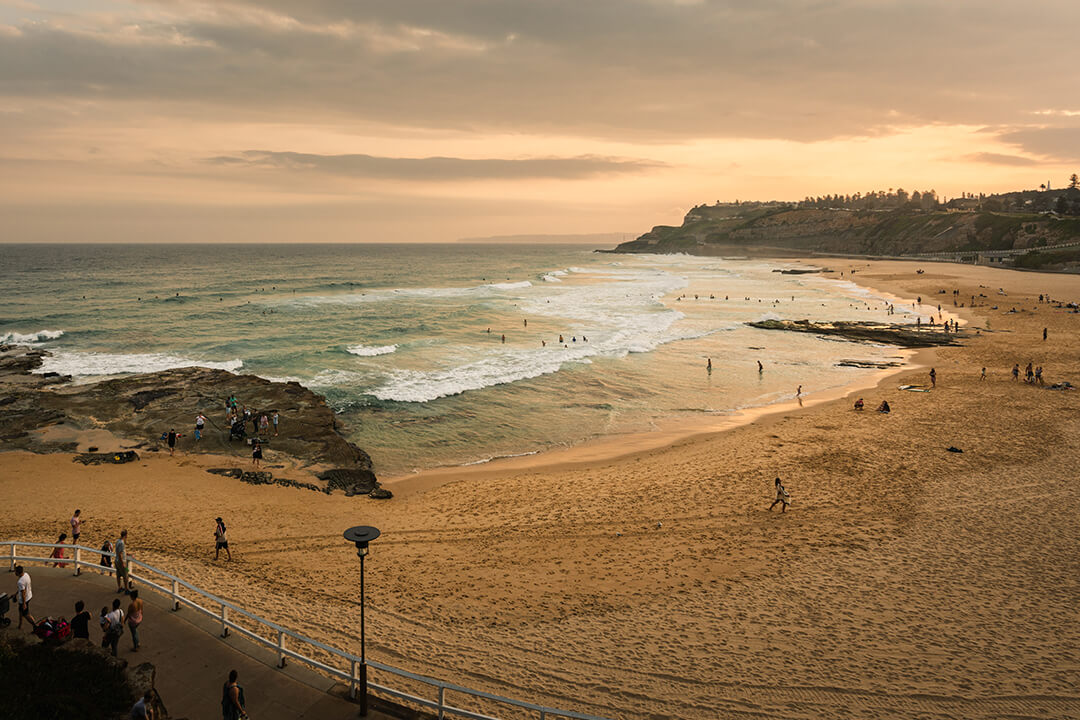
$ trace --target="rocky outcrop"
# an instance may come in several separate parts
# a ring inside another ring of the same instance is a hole
[[[182,451],[250,458],[251,449],[247,439],[231,439],[225,420],[225,400],[232,395],[257,415],[279,413],[278,435],[260,436],[266,453],[282,453],[315,470],[332,467],[324,487],[312,484],[312,490],[340,489],[349,494],[367,494],[378,487],[370,456],[342,435],[338,419],[322,397],[294,382],[277,383],[252,375],[238,375],[223,370],[194,367],[121,377],[87,385],[74,385],[61,378],[44,378],[34,373],[48,352],[25,347],[0,345],[0,449],[20,449],[38,452],[74,452],[79,434],[93,432],[118,439],[117,452],[83,453],[74,460],[86,463],[117,463],[138,459],[134,452],[119,452],[120,448],[142,447],[142,453],[168,450],[162,436],[172,430],[180,434],[178,446]],[[200,412],[208,418],[200,441],[194,441],[194,419]]]
[[[805,320],[765,320],[746,323],[752,327],[768,330],[781,330],[839,337],[854,341],[878,343],[911,348],[921,348],[948,345],[959,345],[959,333],[951,333],[928,329],[918,329],[909,325],[886,325],[868,322],[858,322],[838,321],[830,323],[816,323]]]

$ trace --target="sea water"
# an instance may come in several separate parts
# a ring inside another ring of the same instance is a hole
[[[896,305],[896,315],[887,316],[888,301],[844,280],[776,272],[795,265],[754,259],[600,254],[581,246],[429,245],[5,245],[0,251],[0,342],[31,344],[52,352],[42,368],[88,382],[119,375],[197,365],[298,382],[324,396],[341,417],[348,436],[372,455],[377,472],[386,475],[445,465],[462,465],[578,444],[602,436],[652,430],[674,419],[693,425],[740,409],[791,400],[801,384],[804,396],[849,384],[873,371],[836,365],[842,360],[880,361],[897,357],[897,349],[748,327],[746,322],[763,319],[914,321],[913,308]],[[220,420],[216,403],[173,421],[184,426],[200,411]]]

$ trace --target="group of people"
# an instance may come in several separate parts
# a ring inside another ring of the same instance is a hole
[[[877,407],[877,412],[887,414],[891,412],[891,407],[887,400],[882,400],[881,404]],[[864,399],[860,397],[854,402],[854,411],[863,411],[865,407]]]
[[[238,404],[237,399],[234,395],[225,400],[226,420],[230,428],[243,428],[246,434],[246,425],[250,423],[252,427],[251,433],[264,437],[268,436],[272,427],[274,437],[278,435],[280,416],[277,410],[272,410],[260,412],[246,406]],[[206,419],[200,414],[196,420],[197,428],[199,427],[199,418]]]
[[[1033,367],[1033,363],[1029,362],[1026,367],[1024,382],[1029,384],[1038,385],[1044,385],[1043,374],[1043,370],[1042,366]],[[1015,364],[1011,372],[1013,381],[1018,381],[1020,373],[1019,364]]]

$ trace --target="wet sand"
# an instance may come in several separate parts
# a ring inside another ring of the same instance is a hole
[[[390,502],[244,484],[203,472],[221,458],[149,454],[133,465],[85,467],[62,455],[3,454],[0,478],[0,536],[53,541],[75,506],[83,509],[87,545],[127,528],[131,553],[330,644],[356,649],[356,554],[339,536],[350,525],[371,524],[383,529],[368,561],[368,657],[446,680],[528,700],[619,718],[811,717],[1067,717],[1080,715],[1080,636],[1075,609],[1080,590],[1075,469],[1080,463],[1079,395],[1012,382],[1012,363],[1043,365],[1046,382],[1080,382],[1080,316],[1036,301],[1039,293],[1080,302],[1080,278],[946,264],[830,261],[838,271],[857,267],[856,283],[958,312],[974,333],[963,345],[921,352],[913,365],[846,396],[799,408],[774,408],[722,432],[661,437],[644,450],[629,438],[618,452],[543,455],[401,479]],[[220,513],[229,524],[235,560],[213,562],[213,518]],[[788,513],[767,512],[777,474],[794,497]],[[926,364],[937,368],[938,388],[929,394],[896,390],[902,384],[929,385]],[[982,291],[979,307],[951,308],[953,287],[965,304]],[[890,416],[872,412],[883,398],[893,406]],[[865,397],[867,412],[850,409],[855,394]]]

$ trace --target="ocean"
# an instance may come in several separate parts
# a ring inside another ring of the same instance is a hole
[[[747,327],[746,321],[766,319],[915,321],[911,306],[886,316],[888,302],[847,281],[775,272],[794,265],[761,259],[599,254],[581,246],[429,245],[4,245],[0,254],[0,342],[32,344],[52,352],[41,370],[73,375],[76,382],[196,364],[280,380],[294,380],[325,396],[342,420],[350,439],[369,452],[380,475],[397,475],[427,468],[471,464],[574,445],[605,436],[654,430],[674,421],[702,427],[737,410],[791,400],[800,384],[806,397],[863,379],[874,370],[836,366],[842,360],[881,361],[898,357],[897,349]],[[192,419],[198,410],[219,415],[219,407],[191,408]]]

